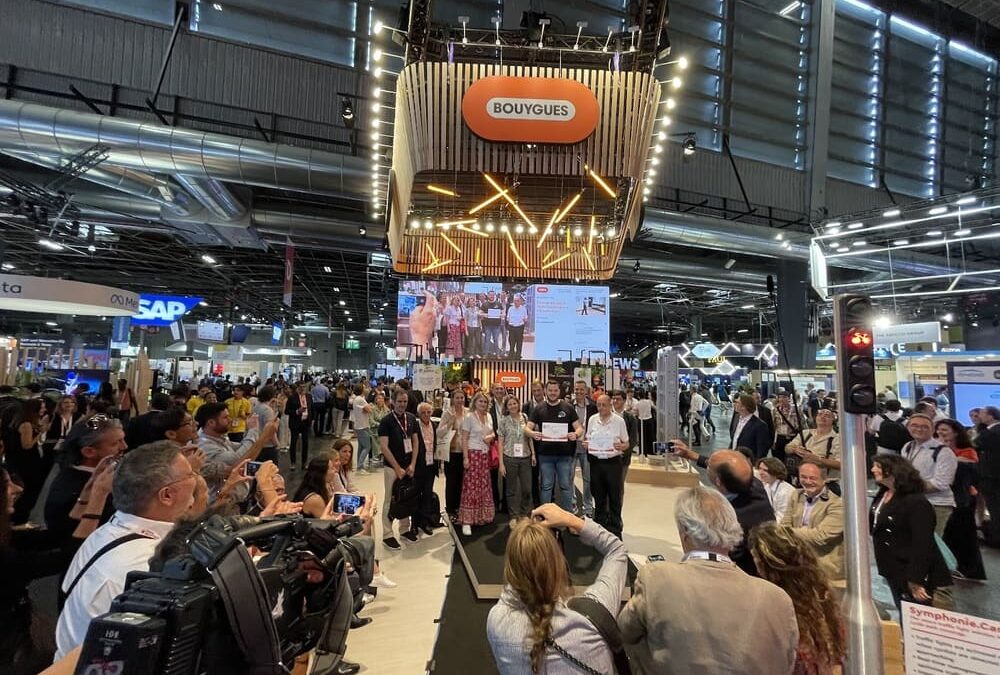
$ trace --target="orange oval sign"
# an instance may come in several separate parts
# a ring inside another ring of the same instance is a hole
[[[554,78],[488,76],[474,82],[465,93],[462,103],[463,118],[473,133],[485,140],[507,142],[534,142],[567,144],[580,142],[595,131],[600,111],[596,97],[588,87],[578,81]]]
[[[494,382],[508,388],[519,388],[525,386],[528,380],[526,374],[514,371],[499,371],[494,378]]]

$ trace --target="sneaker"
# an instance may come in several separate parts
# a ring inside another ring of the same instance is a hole
[[[467,524],[463,525],[462,526],[461,531],[463,536],[471,536],[472,534],[471,526]]]
[[[388,548],[394,550],[401,550],[401,545],[398,540],[394,537],[391,537],[383,539],[383,545]]]
[[[417,530],[411,529],[401,535],[411,542],[416,542],[419,536]]]
[[[424,525],[419,528],[424,534],[429,536],[433,534],[434,530],[434,528],[428,525]]]
[[[387,577],[384,573],[373,576],[370,585],[375,588],[395,588],[399,585]]]
[[[363,593],[362,602],[364,607],[369,604],[375,600],[375,595],[368,593]]]

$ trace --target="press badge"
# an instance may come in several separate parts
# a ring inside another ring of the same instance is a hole
[[[411,439],[406,437],[403,442],[403,446],[404,454],[409,454],[412,452]]]

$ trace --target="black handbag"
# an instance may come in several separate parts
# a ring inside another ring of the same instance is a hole
[[[411,517],[417,512],[419,504],[419,489],[411,476],[406,476],[396,480],[393,485],[391,495],[388,516],[391,520],[398,520]]]

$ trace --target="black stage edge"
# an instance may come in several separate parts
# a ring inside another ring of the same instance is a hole
[[[499,598],[504,584],[503,573],[505,548],[510,530],[508,526],[509,518],[504,514],[499,514],[491,525],[473,527],[471,537],[461,536],[459,527],[449,524],[451,533],[456,545],[457,552],[476,596],[480,600],[495,600]],[[579,593],[596,580],[603,558],[596,550],[580,541],[579,537],[566,533],[562,539],[574,590]],[[634,580],[637,570],[629,561],[629,588]]]
[[[494,675],[498,673],[487,638],[486,628],[488,613],[495,603],[494,600],[478,600],[457,550],[453,559],[440,619],[438,632],[432,656],[426,672],[438,675]]]

